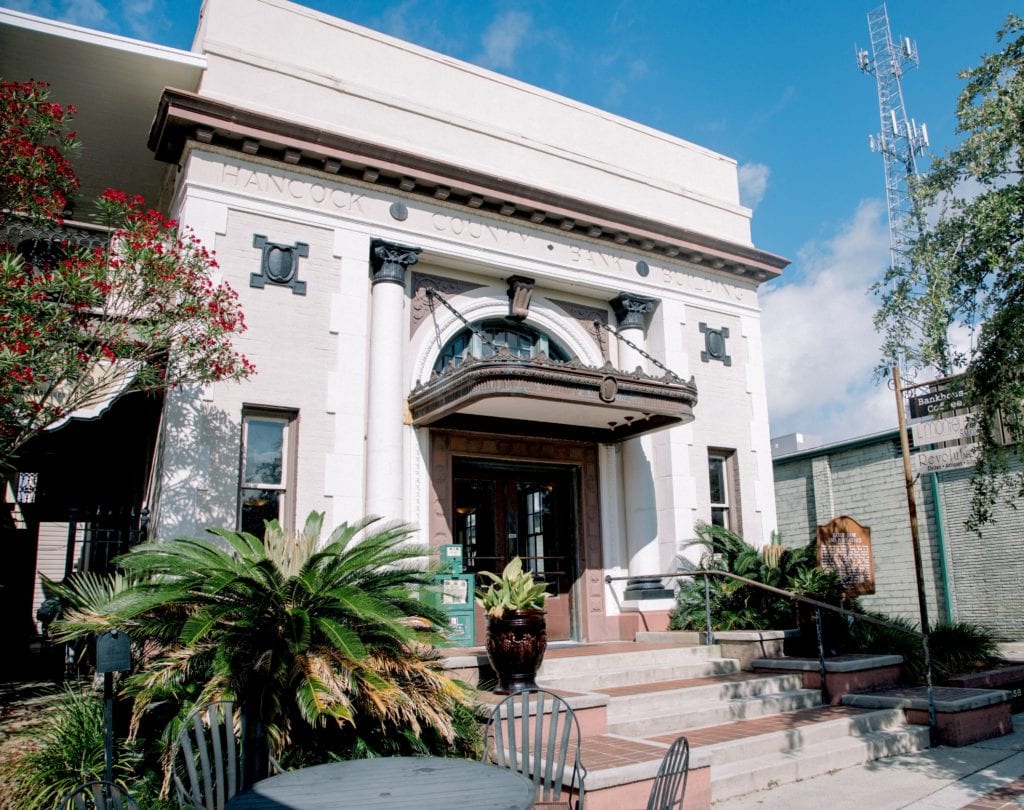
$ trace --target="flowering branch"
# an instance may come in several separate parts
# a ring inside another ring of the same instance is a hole
[[[108,189],[98,202],[101,217],[109,229],[108,238],[96,247],[80,247],[69,241],[25,240],[18,245],[0,244],[0,468],[8,466],[18,449],[38,432],[59,425],[77,411],[102,404],[127,391],[160,391],[186,384],[243,379],[255,372],[252,364],[233,347],[232,338],[246,329],[237,294],[225,283],[214,284],[215,259],[191,232],[143,205],[143,198]],[[41,138],[69,146],[74,133],[62,134],[67,112],[45,100],[45,85],[0,83],[0,194],[5,207],[34,222],[56,219],[67,203],[62,190],[78,186],[60,150],[18,147],[32,166],[7,154],[6,144]]]

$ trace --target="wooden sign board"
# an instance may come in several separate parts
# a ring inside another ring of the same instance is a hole
[[[862,525],[850,517],[840,515],[829,523],[817,526],[817,552],[819,567],[837,569],[847,594],[853,595],[875,594],[875,578],[870,533],[870,528]]]

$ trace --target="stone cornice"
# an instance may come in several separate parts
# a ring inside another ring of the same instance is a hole
[[[285,120],[169,87],[163,94],[147,143],[160,160],[177,163],[189,139],[299,165],[347,180],[353,179],[412,195],[435,199],[472,210],[481,210],[566,234],[574,234],[611,243],[618,247],[700,265],[759,283],[777,277],[790,261],[747,245],[737,244],[529,185],[314,127]]]

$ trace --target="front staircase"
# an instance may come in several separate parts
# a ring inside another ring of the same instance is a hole
[[[686,808],[704,808],[715,802],[893,755],[919,751],[928,747],[928,727],[905,724],[902,709],[874,710],[822,705],[820,691],[804,689],[799,674],[760,674],[741,671],[737,660],[722,657],[719,646],[615,642],[549,648],[537,679],[538,685],[562,694],[577,713],[583,733],[582,759],[587,769],[587,810],[622,810],[645,807],[649,787],[666,748],[677,735],[686,734],[691,746],[691,769]],[[499,699],[484,692],[484,700]]]

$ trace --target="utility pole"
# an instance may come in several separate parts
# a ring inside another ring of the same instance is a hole
[[[911,534],[921,626],[921,630],[926,636],[930,633],[926,594],[924,585],[923,566],[920,545],[916,498],[914,488],[914,481],[905,413],[904,392],[898,363],[892,367],[899,420],[899,429]]]

